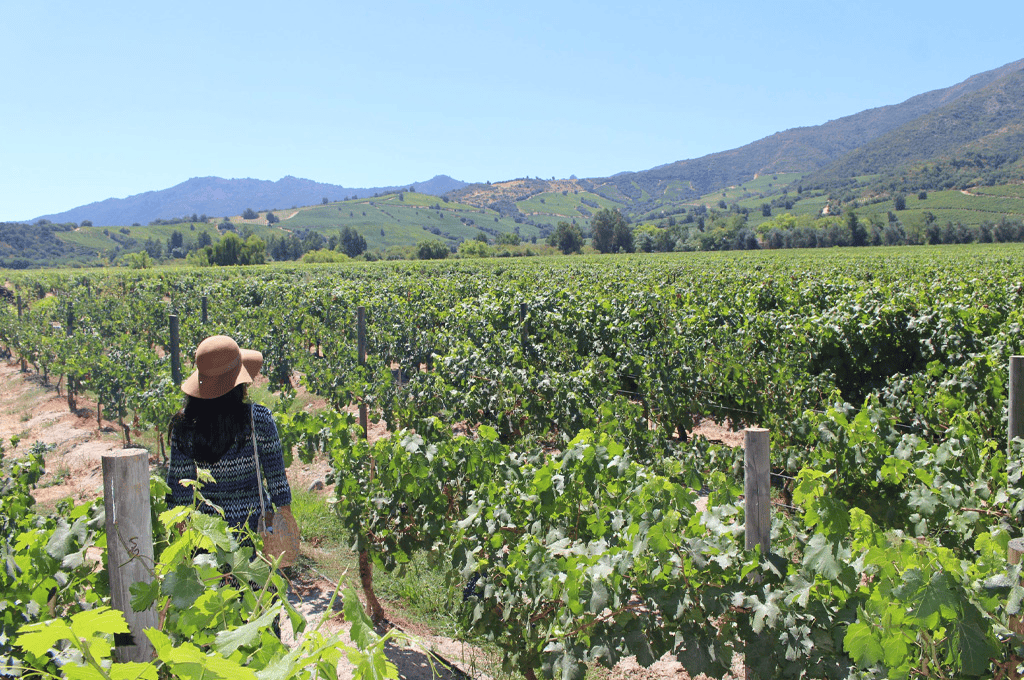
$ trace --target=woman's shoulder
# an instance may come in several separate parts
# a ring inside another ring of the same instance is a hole
[[[258,422],[273,422],[273,417],[271,411],[267,407],[257,403],[252,403],[251,406],[254,419]]]

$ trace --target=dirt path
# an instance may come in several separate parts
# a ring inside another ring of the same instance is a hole
[[[46,472],[33,494],[38,502],[48,506],[62,498],[71,498],[76,502],[89,501],[102,495],[101,455],[122,447],[121,436],[112,424],[105,422],[102,429],[97,428],[94,405],[80,399],[77,413],[69,412],[65,397],[59,395],[52,381],[48,385],[34,372],[22,373],[17,363],[0,362],[0,439],[7,455],[17,455],[38,441],[54,446],[45,456]],[[12,436],[19,439],[17,446],[12,446]]]

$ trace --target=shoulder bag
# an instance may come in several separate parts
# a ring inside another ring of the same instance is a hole
[[[269,511],[266,508],[264,500],[264,485],[258,453],[253,404],[251,408],[251,434],[258,480],[258,490],[261,512],[257,527],[258,532],[263,541],[263,554],[280,567],[289,567],[294,565],[298,558],[300,535],[296,521],[288,506]]]

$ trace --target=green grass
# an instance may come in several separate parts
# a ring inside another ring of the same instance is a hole
[[[620,206],[616,203],[596,194],[588,192],[581,192],[577,194],[570,192],[563,196],[561,192],[547,192],[517,202],[517,207],[525,214],[539,213],[541,216],[546,215],[559,218],[559,221],[567,221],[575,218],[578,222],[587,221],[586,217],[576,209],[581,206],[592,214],[602,208],[614,209]],[[600,208],[584,205],[580,199],[585,199],[598,204]]]
[[[383,197],[345,201],[302,209],[293,217],[283,220],[278,226],[291,231],[310,229],[328,236],[337,233],[346,227],[351,227],[363,235],[371,249],[385,249],[389,247],[414,245],[424,239],[443,238],[445,234],[457,239],[469,239],[475,237],[482,226],[510,234],[518,228],[521,236],[527,239],[540,234],[538,228],[525,224],[517,224],[510,218],[501,217],[496,211],[454,202],[446,203],[438,197],[415,193],[404,193],[401,201],[398,194],[390,194]],[[431,228],[443,232],[440,236],[433,234]],[[538,219],[537,222],[554,222],[550,220]]]
[[[402,608],[439,634],[453,637],[456,633],[456,624],[450,605],[454,594],[446,582],[446,573],[451,569],[450,562],[424,553],[417,553],[407,565],[391,573],[378,568],[374,569],[374,589],[378,597],[401,603]],[[311,565],[335,581],[347,576],[355,583],[357,558],[350,548],[352,542],[351,537],[325,496],[314,492],[295,490],[292,495],[292,510],[304,541],[319,548],[326,555]]]
[[[906,199],[906,207],[904,211],[896,212],[893,199],[857,208],[858,215],[885,214],[889,211],[894,211],[903,222],[910,216],[923,218],[926,212],[931,212],[940,223],[951,222],[972,226],[976,226],[986,221],[994,223],[999,221],[1003,216],[1018,220],[1024,218],[1024,196],[1018,198],[1013,195],[1014,185],[1007,185],[1003,187],[986,187],[990,192],[983,195],[969,195],[956,190],[929,192],[924,200],[919,199],[917,194],[907,194]],[[1003,194],[995,193],[995,190],[1004,190]]]
[[[338,516],[322,494],[299,489],[292,492],[292,512],[300,529],[302,540],[327,549],[335,549],[349,545],[350,536]]]
[[[143,243],[148,239],[155,239],[165,246],[174,231],[182,233],[185,243],[195,243],[202,232],[208,233],[214,243],[223,235],[214,224],[184,223],[172,225],[150,225],[135,227],[81,227],[74,231],[55,233],[58,238],[68,244],[101,254],[112,252],[119,247],[128,251],[141,250]],[[280,229],[258,224],[250,224],[249,228],[257,235],[265,239],[270,234],[282,234]],[[136,245],[128,247],[121,246],[117,239],[134,238]],[[239,232],[244,228],[245,224],[238,224],[236,228]]]
[[[986,187],[978,187],[971,190],[974,193],[986,195],[1012,197],[1024,200],[1024,184],[1013,184],[1009,185],[1005,185]]]

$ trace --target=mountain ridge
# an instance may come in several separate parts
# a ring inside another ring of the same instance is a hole
[[[361,188],[348,188],[287,175],[276,181],[247,178],[226,179],[212,176],[191,178],[167,189],[149,191],[122,198],[110,198],[61,212],[37,217],[32,222],[45,219],[55,223],[90,221],[96,226],[119,226],[202,213],[214,218],[240,214],[247,208],[262,210],[319,204],[324,197],[335,202],[351,195],[362,198],[412,187],[422,193],[441,196],[467,184],[446,175],[437,175],[427,181],[387,187]]]
[[[797,173],[821,190],[856,184],[854,176],[898,173],[909,165],[959,154],[988,154],[998,157],[988,165],[1013,165],[1024,146],[1024,58],[973,76],[951,86],[919,94],[899,103],[873,108],[816,125],[783,130],[740,147],[637,171],[627,171],[603,178],[559,180],[524,179],[471,184],[440,175],[421,183],[365,189],[355,189],[287,176],[275,182],[253,179],[192,178],[169,189],[142,193],[122,199],[108,199],[41,218],[56,222],[78,222],[89,219],[96,226],[117,226],[202,213],[212,217],[240,214],[244,209],[287,209],[290,205],[318,205],[324,197],[334,201],[351,196],[363,198],[413,187],[421,193],[463,199],[477,207],[490,207],[507,216],[522,217],[514,203],[546,192],[587,191],[614,202],[632,216],[686,203],[768,173]],[[770,191],[782,192],[781,184]]]

